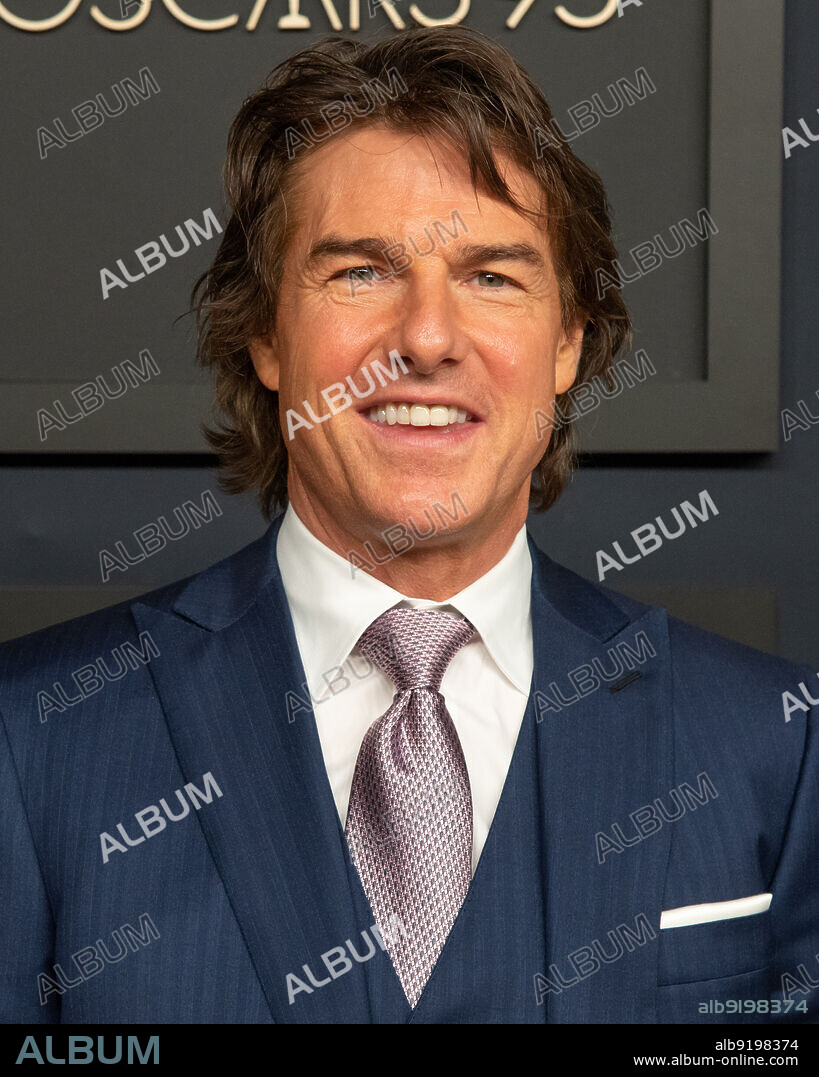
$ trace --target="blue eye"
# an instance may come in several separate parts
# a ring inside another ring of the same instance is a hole
[[[486,271],[482,271],[475,275],[479,278],[483,278],[487,287],[496,288],[501,287],[507,283],[507,278],[497,273]]]

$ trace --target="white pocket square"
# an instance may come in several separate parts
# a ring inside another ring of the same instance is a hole
[[[686,906],[661,912],[660,928],[664,929],[688,926],[754,915],[769,910],[772,898],[772,893],[764,893],[727,901]]]

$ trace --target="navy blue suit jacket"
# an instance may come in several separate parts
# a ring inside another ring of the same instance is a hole
[[[263,538],[207,570],[142,598],[9,642],[0,648],[0,1014],[1,1022],[368,1022],[376,1011],[367,965],[356,963],[332,984],[320,957],[363,928],[346,846],[328,782],[275,554],[276,522]],[[464,968],[452,985],[501,963],[497,919],[510,899],[490,858],[504,858],[542,885],[543,900],[518,916],[515,939],[539,939],[542,953],[506,963],[504,1001],[460,1003],[454,986],[445,1011],[467,1021],[634,1022],[726,1020],[698,1014],[698,1004],[714,998],[793,1000],[789,1015],[754,1020],[817,1020],[819,968],[819,793],[816,719],[799,710],[785,723],[781,697],[814,673],[709,634],[599,587],[554,564],[530,540],[535,668],[524,730],[536,765],[537,798],[505,788],[494,826],[508,826],[505,842],[489,840],[477,870],[497,890],[472,903],[475,930],[448,954]],[[770,910],[755,916],[660,930],[663,909],[773,894]],[[614,965],[594,969],[594,939],[610,949],[610,931],[642,914],[652,931]],[[292,975],[328,984],[292,998]],[[615,666],[625,647],[637,653],[629,678]]]

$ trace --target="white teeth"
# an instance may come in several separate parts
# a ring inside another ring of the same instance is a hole
[[[374,422],[385,422],[391,425],[431,426],[442,427],[471,421],[471,417],[466,410],[455,406],[441,404],[433,405],[410,404],[390,402],[385,405],[381,405],[370,408],[368,412],[369,419]]]

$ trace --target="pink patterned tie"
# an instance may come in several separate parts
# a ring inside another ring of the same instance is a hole
[[[414,1008],[438,958],[470,884],[473,827],[470,783],[460,741],[439,689],[445,670],[456,653],[473,637],[474,627],[467,619],[438,610],[392,608],[380,616],[366,630],[358,642],[362,652],[392,680],[397,690],[390,708],[368,728],[359,752],[353,779],[345,832],[350,852],[394,966],[410,1005]]]

